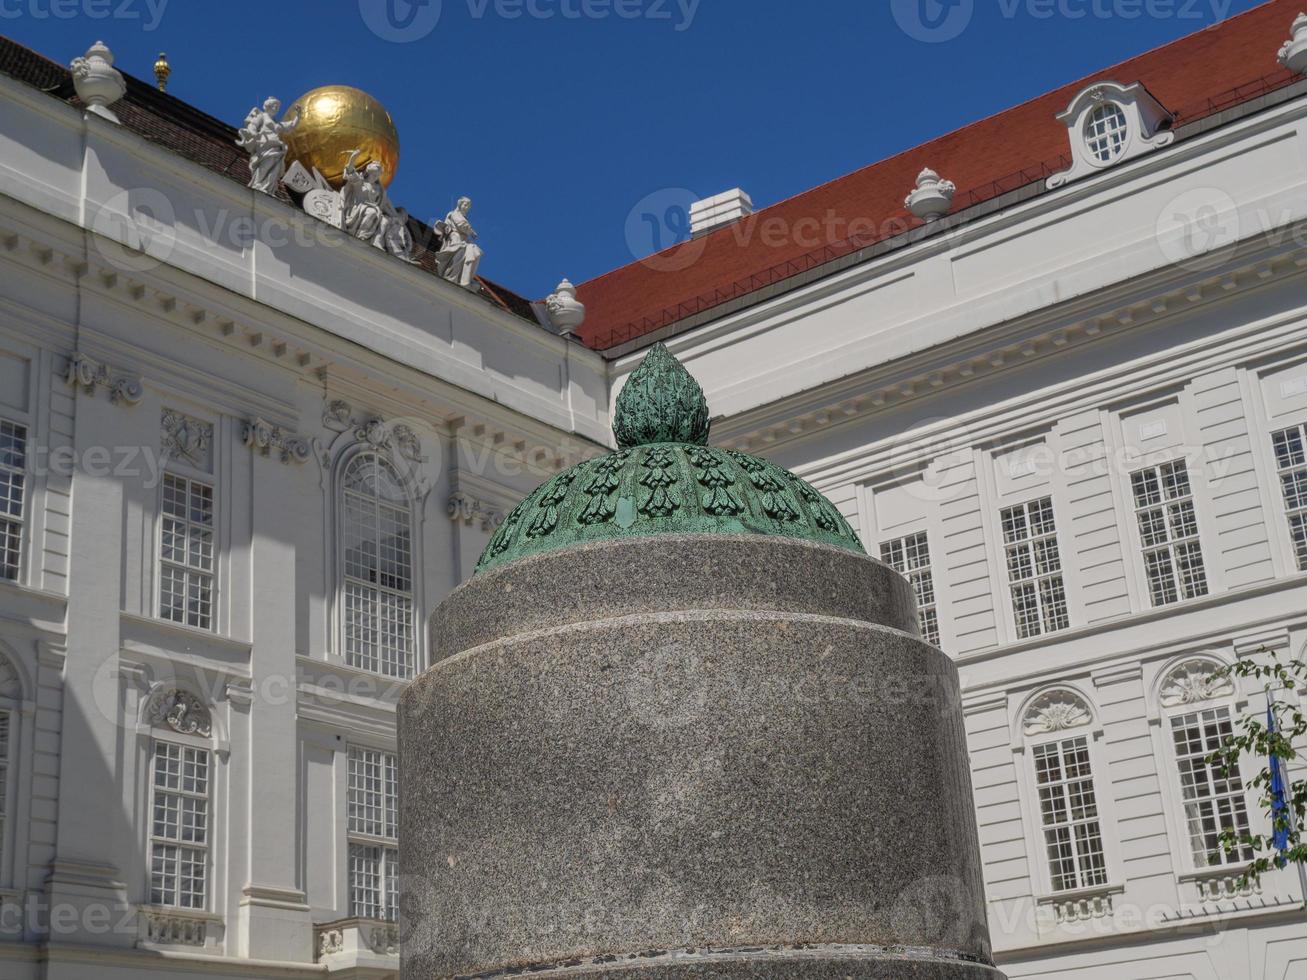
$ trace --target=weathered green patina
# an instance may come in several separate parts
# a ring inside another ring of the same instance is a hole
[[[833,504],[803,480],[768,461],[736,451],[708,447],[709,412],[701,386],[662,344],[655,345],[618,395],[614,426],[619,451],[579,464],[541,485],[509,514],[480,557],[478,572],[531,555],[573,545],[617,538],[667,534],[756,534],[815,541],[861,553],[865,551],[851,527]]]

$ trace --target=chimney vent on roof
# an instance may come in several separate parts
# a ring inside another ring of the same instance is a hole
[[[719,227],[733,223],[754,213],[753,203],[749,195],[741,189],[737,188],[693,203],[690,208],[690,220],[692,236],[697,238]]]

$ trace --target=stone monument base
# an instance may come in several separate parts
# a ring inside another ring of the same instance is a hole
[[[403,980],[500,976],[843,978],[1002,980],[991,962],[956,668],[942,652],[918,638],[913,597],[907,581],[879,561],[833,546],[759,536],[666,536],[616,540],[543,553],[479,574],[449,597],[433,619],[433,666],[404,693],[400,707]]]

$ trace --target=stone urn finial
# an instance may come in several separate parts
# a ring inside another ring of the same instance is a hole
[[[1307,73],[1307,13],[1300,13],[1293,23],[1291,30],[1291,37],[1282,47],[1279,52],[1278,59],[1280,64],[1287,69],[1295,73],[1302,74]]]
[[[109,48],[101,41],[97,41],[87,50],[86,54],[73,60],[70,66],[76,94],[89,111],[116,123],[118,119],[108,107],[120,100],[126,92],[126,83],[121,73],[113,67],[114,57]]]
[[[927,222],[933,222],[947,212],[951,206],[956,187],[951,181],[941,180],[939,174],[929,168],[922,170],[916,181],[916,188],[905,200],[906,208],[917,217]]]
[[[586,307],[577,299],[576,288],[568,279],[564,278],[552,294],[546,298],[546,308],[550,321],[561,335],[572,334],[585,321]]]

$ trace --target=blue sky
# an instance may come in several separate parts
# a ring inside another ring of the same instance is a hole
[[[390,109],[400,131],[403,154],[391,197],[424,220],[445,213],[463,193],[475,199],[472,217],[486,251],[481,273],[535,298],[545,295],[565,274],[579,283],[670,242],[641,220],[646,211],[665,215],[692,194],[706,196],[741,185],[762,207],[1258,4],[1256,0],[418,0],[65,0],[0,0],[0,32],[65,64],[100,37],[115,51],[120,69],[147,79],[156,54],[165,49],[174,68],[170,92],[235,125],[268,94],[289,102],[310,88],[334,82],[370,91]]]

